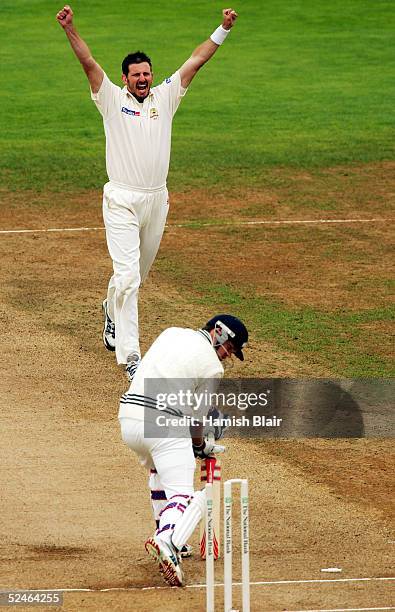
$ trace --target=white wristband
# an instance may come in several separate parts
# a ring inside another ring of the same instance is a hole
[[[221,24],[213,33],[210,37],[210,38],[215,44],[220,45],[222,44],[228,35],[230,31],[231,30],[226,30]]]

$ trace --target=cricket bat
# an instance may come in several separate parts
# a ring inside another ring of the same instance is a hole
[[[206,482],[213,484],[213,507],[214,529],[214,559],[218,559],[220,555],[220,525],[221,491],[221,463],[218,456],[208,457],[201,462],[201,474],[200,479],[203,486],[204,486]],[[202,518],[200,525],[200,554],[202,559],[206,559],[206,540],[205,517]]]

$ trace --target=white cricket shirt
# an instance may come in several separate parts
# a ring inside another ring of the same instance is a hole
[[[212,344],[211,338],[204,332],[183,328],[171,327],[162,332],[147,351],[138,367],[128,392],[121,400],[118,417],[131,417],[143,420],[144,416],[144,409],[137,405],[144,402],[141,398],[151,396],[149,382],[147,385],[147,379],[156,379],[155,387],[168,393],[178,393],[181,388],[184,392],[189,390],[193,393],[204,395],[209,380],[222,378],[224,371],[223,367]],[[201,414],[205,414],[210,406],[204,405],[197,411],[193,408],[178,404],[176,408],[184,414],[198,418]],[[159,382],[163,380],[163,385]]]
[[[121,88],[110,81],[105,73],[99,92],[95,94],[91,92],[91,96],[103,118],[104,129],[106,137],[106,165],[108,177],[110,181],[126,187],[146,190],[163,188],[166,184],[170,158],[172,119],[186,90],[181,85],[181,74],[177,71],[158,86],[152,88],[144,102],[140,103],[128,92],[127,87]]]

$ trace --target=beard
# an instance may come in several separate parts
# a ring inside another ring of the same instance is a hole
[[[139,103],[143,103],[147,96],[148,98],[148,92],[146,96],[139,96],[139,95],[134,93],[132,94]]]

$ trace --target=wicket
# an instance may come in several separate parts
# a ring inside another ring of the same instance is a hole
[[[224,555],[224,612],[234,612],[232,605],[232,510],[233,503],[232,492],[232,485],[240,484],[240,505],[242,576],[242,612],[250,612],[249,554],[249,514],[248,483],[247,479],[232,479],[224,482],[224,543],[223,547]],[[206,587],[206,602],[207,612],[214,612],[215,606],[214,581],[213,503],[212,484],[207,483],[205,488],[206,492]]]

